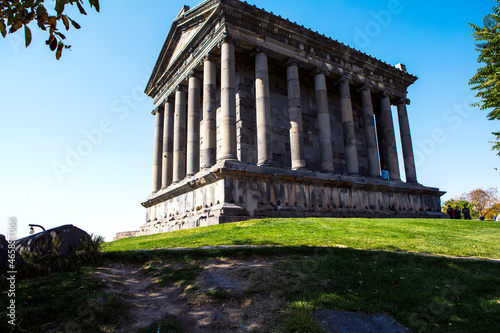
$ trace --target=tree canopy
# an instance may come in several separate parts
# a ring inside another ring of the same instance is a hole
[[[474,204],[474,210],[478,211],[482,215],[486,215],[500,200],[496,195],[498,191],[497,192],[497,188],[490,187],[489,189],[477,188],[473,190],[466,194],[468,201]]]
[[[0,0],[0,32],[3,37],[6,37],[7,33],[14,33],[24,27],[25,41],[26,48],[30,45],[32,38],[31,30],[28,26],[32,21],[36,21],[38,28],[48,32],[48,38],[45,43],[49,46],[50,50],[55,52],[56,58],[60,59],[63,49],[68,49],[72,46],[65,44],[66,36],[59,31],[58,27],[58,23],[62,23],[67,31],[72,26],[76,29],[80,29],[80,25],[68,16],[64,14],[65,5],[77,5],[79,12],[83,15],[87,15],[83,6],[85,2],[84,0],[55,0],[55,7],[52,13],[48,11],[44,5],[45,0]],[[100,9],[99,0],[88,0],[90,7],[94,7],[98,13]]]
[[[474,210],[474,204],[468,201],[464,198],[462,196],[459,198],[451,198],[445,201],[442,205],[442,212],[446,214],[447,212],[448,206],[449,204],[453,210],[457,207],[458,207],[460,211],[462,210],[464,203],[468,209],[469,208],[472,219],[476,219],[479,218],[479,213]]]
[[[494,216],[500,214],[500,197],[497,196],[498,188],[491,187],[487,189],[479,188],[474,189],[469,192],[463,194],[456,198],[449,199],[442,204],[442,212],[446,213],[449,204],[453,208],[457,207],[462,208],[464,204],[470,209],[472,218],[477,218],[480,216],[484,216],[491,219]]]
[[[493,13],[486,15],[483,19],[483,27],[479,27],[471,23],[469,23],[473,30],[473,37],[476,42],[476,50],[480,52],[477,61],[485,65],[478,69],[476,74],[470,79],[469,84],[473,86],[471,90],[477,90],[476,98],[478,96],[481,100],[473,105],[479,106],[481,110],[491,109],[487,116],[489,120],[500,120],[500,0],[496,0],[499,5],[493,6]],[[500,157],[500,132],[492,132],[496,136],[496,140],[493,144],[493,150],[497,150]]]

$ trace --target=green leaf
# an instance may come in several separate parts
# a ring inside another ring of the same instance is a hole
[[[62,15],[62,20],[66,28],[66,30],[69,30],[69,26],[70,28],[68,17],[66,15]]]
[[[26,25],[24,26],[25,30],[25,44],[27,48],[30,44],[32,40],[32,35],[30,29]]]
[[[6,28],[5,24],[4,19],[0,19],[0,31],[3,37],[5,37],[7,32],[6,29]]]
[[[62,52],[64,45],[61,41],[60,43],[59,41],[56,53],[56,59],[59,60],[62,54]]]
[[[81,27],[78,23],[73,20],[70,19],[72,24],[75,28],[76,29],[80,29]]]
[[[22,27],[22,23],[21,20],[18,20],[12,24],[10,29],[10,33],[14,33],[16,31],[20,28]]]
[[[77,1],[77,5],[81,14],[83,15],[87,15],[85,11],[81,5],[79,1]]]
[[[58,36],[63,40],[66,39],[65,35],[64,35],[61,33],[56,31],[56,32],[53,33]]]
[[[47,22],[48,25],[50,25],[50,27],[55,29],[57,25],[57,18],[54,16],[49,16]]]
[[[58,15],[60,15],[64,12],[65,6],[67,2],[66,0],[57,0],[55,8]]]
[[[91,6],[95,7],[96,11],[98,12],[100,11],[100,7],[99,2],[98,0],[89,0],[90,6],[93,7]]]
[[[43,13],[42,14],[47,12],[46,8],[41,4],[39,5],[38,6],[36,10],[37,14],[39,13]]]
[[[49,44],[51,51],[57,50],[56,49],[58,44],[57,41],[56,37],[53,35],[51,35],[47,43],[48,44]]]

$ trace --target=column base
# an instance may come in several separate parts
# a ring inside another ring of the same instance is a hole
[[[207,170],[211,168],[215,163],[211,165],[205,165],[200,167],[201,170]]]
[[[235,162],[239,162],[238,158],[232,155],[225,155],[227,156],[222,156],[219,160],[218,162],[225,161]]]

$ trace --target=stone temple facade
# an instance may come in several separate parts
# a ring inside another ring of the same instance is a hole
[[[417,181],[407,109],[407,88],[418,78],[406,72],[404,65],[392,66],[346,45],[259,8],[237,0],[208,0],[191,9],[185,5],[172,24],[146,89],[146,93],[153,98],[155,122],[153,176],[153,191],[142,204],[147,210],[146,222],[135,235],[155,233],[262,217],[440,217],[440,189],[420,185]],[[400,134],[404,165],[404,182],[401,177],[395,136]],[[383,166],[389,171],[390,181],[382,180],[380,176]],[[392,107],[397,110],[398,126],[393,125]]]

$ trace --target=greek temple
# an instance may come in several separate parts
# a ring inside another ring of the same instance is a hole
[[[425,186],[418,182],[414,159],[408,112],[410,102],[406,89],[418,79],[401,64],[391,65],[333,39],[272,13],[238,0],[207,0],[193,8],[183,7],[172,24],[145,91],[154,100],[154,141],[152,192],[141,205],[146,208],[146,221],[137,234],[149,234],[263,217],[441,217],[440,197],[445,193],[436,188]],[[382,170],[388,170],[389,180],[380,178]]]

